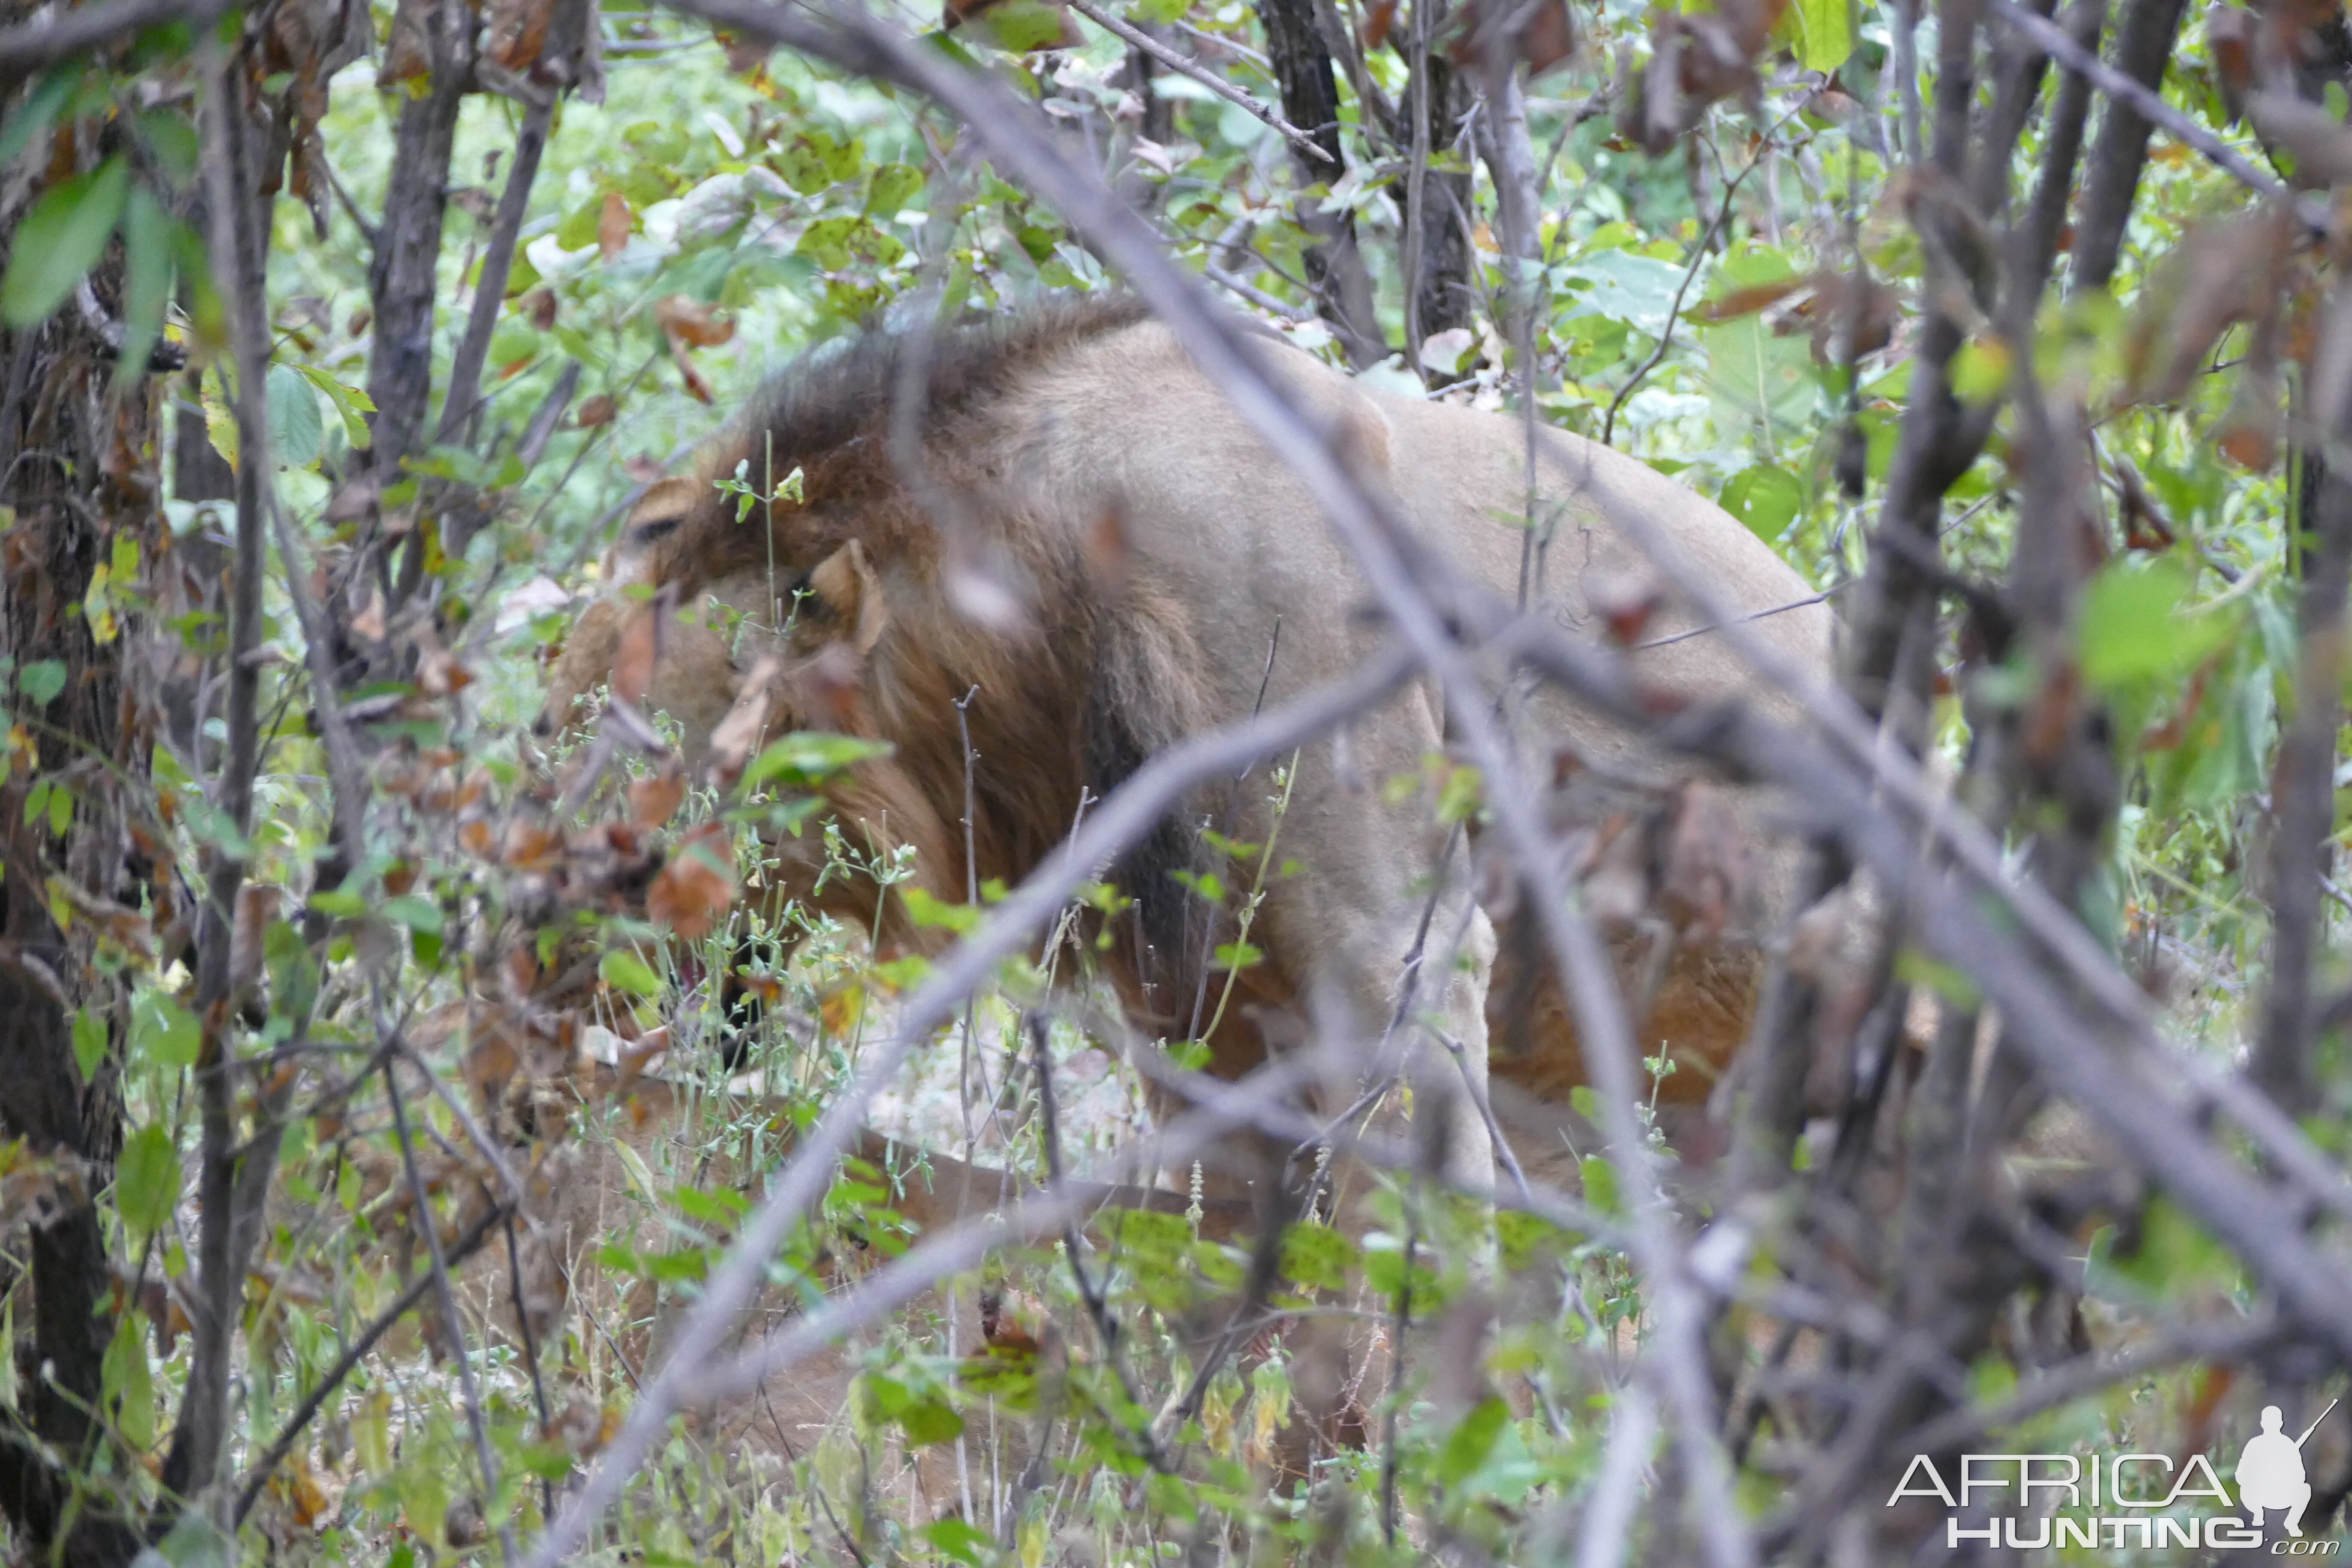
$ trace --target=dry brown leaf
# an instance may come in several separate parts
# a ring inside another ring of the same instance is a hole
[[[557,320],[558,301],[551,289],[543,286],[531,290],[523,297],[520,303],[527,318],[535,329],[543,331],[551,329]]]
[[[596,428],[611,422],[616,415],[617,407],[615,399],[608,395],[599,394],[591,396],[582,403],[576,414],[574,422],[577,428],[583,429]]]
[[[693,347],[711,347],[725,343],[733,337],[736,328],[732,319],[719,315],[713,307],[681,294],[672,294],[657,301],[654,307],[656,321],[667,334]]]
[[[1725,321],[1753,314],[1772,306],[1806,285],[1808,279],[1793,276],[1769,282],[1735,289],[1718,300],[1703,304],[1694,314],[1707,321]]]
[[[1897,299],[1890,288],[1867,276],[1822,272],[1812,277],[1812,294],[1796,309],[1794,315],[1811,324],[1811,357],[1822,365],[1842,364],[1884,349],[1892,340],[1898,315]],[[1843,342],[1851,333],[1851,345]]]
[[[555,0],[493,0],[487,12],[482,47],[492,60],[512,72],[522,73],[537,63],[543,50]]]
[[[425,79],[431,72],[431,16],[435,8],[429,0],[400,0],[392,21],[384,54],[376,74],[378,84],[385,86]]]
[[[624,627],[610,677],[610,685],[613,695],[633,706],[641,703],[649,686],[653,668],[659,653],[660,620],[654,605],[640,606]]]
[[[1401,0],[1376,0],[1366,9],[1361,34],[1361,47],[1368,53],[1380,47],[1387,39],[1401,7]]]
[[[597,236],[600,254],[604,259],[610,260],[626,247],[633,225],[633,216],[628,202],[617,193],[607,193],[604,197],[597,227]]]
[[[782,671],[782,663],[774,655],[762,655],[742,681],[730,710],[711,732],[707,767],[712,779],[721,789],[730,786],[740,774],[765,733],[772,684]]]
[[[675,363],[680,374],[684,390],[696,400],[707,405],[715,403],[715,396],[708,382],[692,363],[688,348],[676,333],[665,333]]]
[[[672,757],[656,773],[630,783],[628,794],[631,818],[641,827],[652,831],[666,825],[682,802],[685,791],[685,779],[682,766]]]
[[[2278,274],[2294,235],[2278,213],[2259,212],[2203,226],[2185,236],[2157,270],[2139,304],[2128,349],[2135,391],[2144,399],[2166,403],[2180,396],[2198,375],[2221,336],[2238,322],[2260,317],[2279,304]]]
[[[647,891],[647,917],[668,927],[677,935],[690,942],[704,936],[731,904],[735,890],[732,847],[727,826],[719,823],[704,823],[685,834]]]
[[[2258,21],[2253,12],[2234,5],[2217,5],[2208,11],[2206,20],[2206,42],[2216,68],[2217,84],[2231,122],[2244,112],[2246,96],[2254,78],[2254,58]]]
[[[1446,51],[1450,58],[1462,68],[1505,68],[1523,61],[1533,77],[1569,58],[1577,41],[1573,22],[1564,0],[1471,0],[1461,9],[1459,26]]]

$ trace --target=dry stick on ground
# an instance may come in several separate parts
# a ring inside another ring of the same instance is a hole
[[[1293,125],[1278,113],[1212,70],[1087,0],[1067,0],[1070,8],[1168,68],[1197,83],[1265,123],[1309,157],[1327,163],[1333,160],[1308,132]]]
[[[755,1298],[771,1258],[831,1183],[834,1163],[861,1128],[873,1096],[893,1079],[915,1047],[960,1008],[964,997],[1056,916],[1080,884],[1121,849],[1138,841],[1201,783],[1287,748],[1381,700],[1409,678],[1412,663],[1393,647],[1361,664],[1346,680],[1320,689],[1248,722],[1207,732],[1153,758],[1092,812],[1065,853],[1054,856],[945,955],[903,1009],[898,1030],[868,1058],[855,1083],[835,1096],[708,1279],[702,1296],[681,1323],[667,1361],[643,1390],[632,1413],[593,1471],[533,1548],[527,1568],[551,1568],[581,1543],[593,1521],[615,1500],[673,1414],[686,1404],[702,1369],[733,1331],[735,1315]]]
[[[386,1333],[435,1288],[435,1277],[429,1268],[419,1274],[349,1345],[289,1415],[285,1424],[239,1489],[230,1521],[232,1531],[244,1521],[278,1466],[292,1453],[311,1420]],[[511,1220],[511,1209],[500,1205],[488,1210],[452,1241],[445,1252],[446,1265],[462,1264],[485,1244],[494,1226]]]

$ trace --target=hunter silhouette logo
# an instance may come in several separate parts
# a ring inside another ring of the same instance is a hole
[[[2146,1452],[2089,1457],[2055,1453],[1987,1453],[1958,1456],[1958,1486],[1950,1485],[1929,1455],[1916,1455],[1885,1505],[1893,1508],[1907,1498],[1934,1498],[1952,1511],[1947,1521],[1947,1545],[1955,1550],[1970,1542],[2016,1550],[2060,1548],[2242,1550],[2263,1548],[2266,1515],[2284,1524],[2288,1538],[2269,1543],[2270,1555],[2334,1556],[2342,1542],[2304,1540],[2304,1514],[2313,1498],[2302,1448],[2336,1406],[2333,1400],[2298,1437],[2286,1434],[2279,1406],[2263,1408],[2258,1432],[2242,1446],[2233,1472],[2237,1499],[2203,1452],[2179,1461],[2168,1454]],[[1986,1493],[2009,1504],[2009,1510],[1984,1512]]]
[[[2284,1510],[2285,1526],[2291,1537],[2302,1537],[2301,1519],[2311,1495],[2301,1448],[2338,1402],[2333,1401],[2298,1438],[2290,1440],[2282,1430],[2283,1412],[2277,1405],[2265,1406],[2261,1414],[2261,1431],[2245,1444],[2234,1474],[2240,1491],[2240,1502],[2252,1529],[2261,1530],[2265,1511]]]

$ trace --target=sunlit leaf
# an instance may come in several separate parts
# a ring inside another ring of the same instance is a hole
[[[633,994],[650,997],[658,994],[661,985],[659,978],[650,966],[634,953],[625,949],[615,949],[605,953],[599,963],[599,975],[615,989]]]
[[[1771,464],[1760,464],[1736,474],[1726,485],[1719,500],[1725,509],[1767,542],[1777,541],[1804,506],[1802,482],[1784,469]]]

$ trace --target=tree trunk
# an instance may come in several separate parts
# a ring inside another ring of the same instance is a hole
[[[1325,156],[1318,160],[1294,146],[1293,155],[1302,177],[1297,218],[1315,242],[1306,248],[1305,264],[1318,314],[1339,336],[1351,363],[1361,368],[1385,360],[1390,349],[1378,323],[1370,276],[1349,216],[1319,212],[1319,199],[1346,170],[1339,130],[1339,106],[1331,49],[1318,28],[1314,0],[1258,0],[1257,9],[1279,87],[1284,117],[1307,133]]]
[[[0,1127],[62,1166],[53,1215],[30,1236],[32,1352],[16,1407],[1,1413],[0,1503],[28,1561],[58,1560],[76,1568],[120,1568],[139,1552],[140,1534],[101,1487],[77,1493],[76,1478],[93,1471],[108,1436],[89,1414],[103,1406],[102,1359],[115,1324],[109,1255],[94,1197],[107,1186],[120,1142],[119,1044],[111,1043],[88,1080],[76,1063],[69,1005],[110,1019],[86,921],[59,930],[43,883],[59,877],[82,892],[137,909],[152,868],[134,839],[122,783],[148,778],[152,710],[127,679],[126,654],[141,638],[124,597],[114,597],[115,620],[96,625],[84,605],[98,568],[121,566],[135,549],[142,580],[171,542],[157,526],[156,417],[148,384],[112,391],[115,355],[68,305],[42,325],[0,336],[0,497],[15,514],[0,542],[0,652],[10,659],[12,720],[31,755],[13,751],[0,795],[0,837],[6,854],[0,900]],[[68,812],[49,804],[26,821],[27,795],[37,784],[71,791]],[[101,304],[118,297],[119,257],[91,277]],[[26,690],[22,673],[39,666],[63,670],[54,699],[37,702],[54,673]],[[63,1461],[59,1468],[26,1443],[35,1436]],[[117,1475],[136,1459],[113,1454],[106,1467]],[[17,213],[0,213],[0,233],[13,232]]]
[[[1475,303],[1471,284],[1471,252],[1467,219],[1472,199],[1470,174],[1459,143],[1471,97],[1467,84],[1437,47],[1449,15],[1444,0],[1418,0],[1413,8],[1412,47],[1415,70],[1404,108],[1411,127],[1412,163],[1407,181],[1404,248],[1407,297],[1407,359],[1419,371],[1421,345],[1430,335],[1473,323]],[[1454,167],[1444,172],[1430,165],[1447,159]]]

